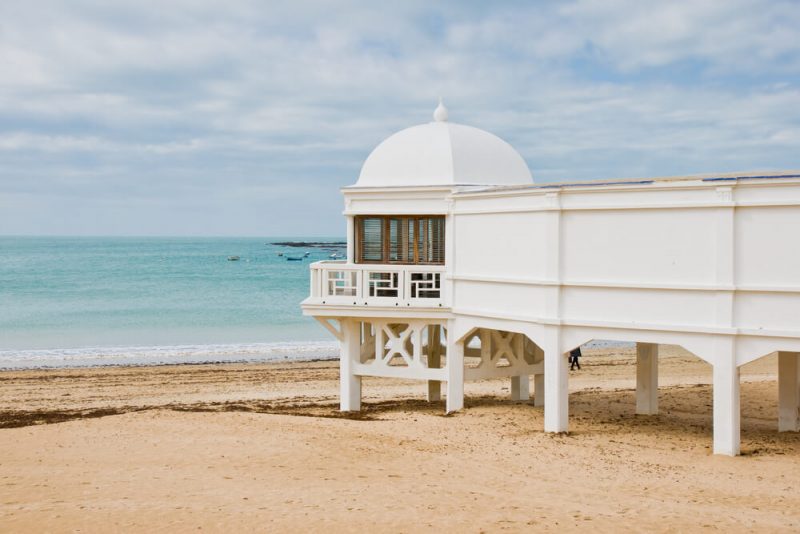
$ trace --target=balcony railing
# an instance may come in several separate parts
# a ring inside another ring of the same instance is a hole
[[[311,296],[314,301],[324,304],[353,305],[443,307],[445,302],[444,287],[444,266],[418,265],[389,265],[355,264],[338,261],[319,261],[311,264]]]

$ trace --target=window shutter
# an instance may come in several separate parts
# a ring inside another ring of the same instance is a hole
[[[383,261],[383,256],[382,252],[383,246],[383,221],[379,218],[364,218],[362,221],[362,233],[361,231],[362,241],[361,247],[362,253],[362,261],[371,262],[378,262]]]
[[[358,252],[357,261],[369,263],[428,264],[443,264],[445,259],[445,218],[441,216],[361,216],[357,218],[356,248]]]

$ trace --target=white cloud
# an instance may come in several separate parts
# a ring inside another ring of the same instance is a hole
[[[293,2],[281,5],[251,1],[186,2],[3,2],[0,9],[0,195],[26,188],[73,195],[57,209],[77,209],[76,196],[109,200],[116,191],[135,192],[145,204],[149,194],[154,217],[169,234],[181,229],[163,206],[164,194],[176,203],[222,203],[220,191],[251,198],[257,183],[259,195],[290,182],[295,188],[294,204],[316,202],[330,218],[313,222],[321,232],[339,222],[338,187],[355,181],[360,163],[373,146],[396,129],[427,120],[438,96],[445,96],[453,119],[493,130],[519,148],[540,180],[578,179],[795,166],[800,119],[800,7],[796,2],[579,0],[568,2],[488,4],[406,2],[390,6],[386,4]],[[0,233],[46,227],[46,210],[20,209],[1,221]],[[290,214],[286,228],[275,225],[275,233],[289,233],[298,220]],[[264,213],[277,209],[277,201],[265,198]],[[288,204],[292,193],[283,192],[280,203]],[[236,226],[235,214],[225,228]]]

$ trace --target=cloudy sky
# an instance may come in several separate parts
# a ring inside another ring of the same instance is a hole
[[[378,142],[398,129],[429,120],[439,95],[444,96],[452,120],[482,127],[503,137],[519,150],[540,182],[751,170],[800,168],[800,1],[707,1],[581,0],[570,2],[272,2],[179,0],[89,1],[4,0],[0,5],[0,234],[153,235],[343,235],[339,187],[355,182],[363,159]]]

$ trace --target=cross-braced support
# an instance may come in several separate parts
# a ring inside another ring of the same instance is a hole
[[[511,380],[511,399],[519,401],[530,400],[530,375],[543,375],[543,365],[542,358],[536,359],[540,350],[528,337],[521,333],[484,328],[476,328],[464,339],[465,349],[465,355],[478,363],[470,363],[465,370],[465,379],[470,380],[507,377]],[[475,346],[479,341],[480,347]]]

